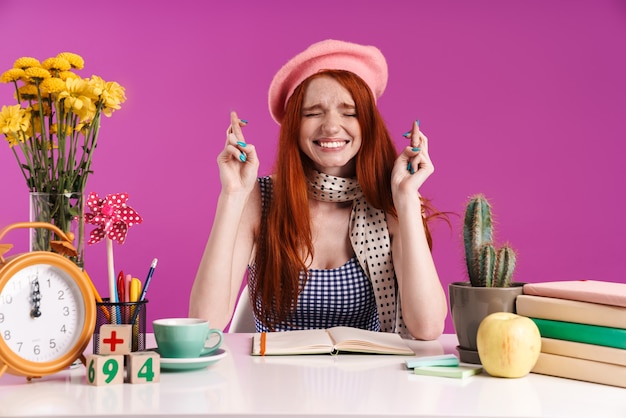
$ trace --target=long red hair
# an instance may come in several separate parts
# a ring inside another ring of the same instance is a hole
[[[253,304],[256,316],[270,329],[276,324],[287,320],[295,309],[299,292],[304,284],[299,281],[300,272],[309,272],[304,260],[313,256],[313,247],[308,200],[307,176],[313,169],[313,163],[300,149],[298,145],[302,115],[301,110],[304,94],[311,80],[323,76],[333,78],[349,91],[354,99],[357,117],[361,128],[362,144],[356,156],[356,176],[365,198],[370,205],[396,217],[391,190],[391,172],[398,154],[384,122],[375,104],[375,100],[367,84],[359,77],[353,73],[341,70],[324,70],[313,75],[300,84],[289,99],[281,126],[273,179],[273,196],[267,211],[267,221],[262,223],[257,240],[256,261],[256,280],[251,284],[252,300],[261,302]]]

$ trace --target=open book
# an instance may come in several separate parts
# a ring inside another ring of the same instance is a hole
[[[340,352],[410,355],[415,355],[414,351],[407,344],[398,334],[372,331],[349,327],[334,327],[327,329],[317,329],[277,332],[257,333],[253,335],[252,355],[286,355],[309,354],[336,354]]]

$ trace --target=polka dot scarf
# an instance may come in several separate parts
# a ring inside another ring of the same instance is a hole
[[[408,332],[402,319],[400,301],[397,289],[394,269],[391,254],[390,240],[384,211],[375,209],[366,202],[359,184],[356,179],[349,179],[327,175],[315,170],[309,179],[309,191],[311,198],[321,201],[332,202],[344,202],[353,201],[349,229],[351,243],[360,264],[365,273],[371,280],[376,300],[381,328],[383,332],[396,332],[406,336]]]

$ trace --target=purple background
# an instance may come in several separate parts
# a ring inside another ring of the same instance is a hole
[[[104,118],[87,192],[130,194],[129,204],[144,217],[144,223],[131,229],[125,245],[114,244],[115,266],[143,280],[153,257],[160,259],[149,293],[148,319],[187,315],[189,293],[213,217],[219,186],[216,157],[224,143],[229,111],[233,109],[250,122],[245,131],[247,141],[256,145],[261,159],[261,175],[271,172],[278,129],[267,111],[267,89],[274,73],[288,59],[315,41],[332,38],[379,46],[389,61],[390,81],[379,105],[399,148],[407,144],[402,135],[416,118],[428,137],[436,171],[421,190],[441,210],[451,212],[452,229],[442,222],[434,224],[434,255],[444,287],[451,281],[466,280],[459,223],[467,196],[481,191],[491,199],[497,222],[496,242],[508,241],[520,252],[515,280],[528,282],[582,279],[625,281],[624,241],[626,225],[624,214],[626,83],[626,4],[623,0],[397,1],[318,1],[314,3],[291,1],[84,1],[0,0],[0,72],[7,70],[19,56],[32,56],[42,60],[64,50],[79,53],[87,61],[83,77],[95,74],[126,86],[127,103],[109,119]],[[28,191],[7,143],[0,141],[0,226],[28,219]],[[103,297],[107,297],[105,243],[87,247],[86,267]],[[18,251],[27,251],[27,232],[18,229],[3,241],[15,243]],[[14,104],[12,86],[0,84],[0,104]],[[445,332],[454,332],[449,317]]]

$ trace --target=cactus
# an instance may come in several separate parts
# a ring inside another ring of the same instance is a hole
[[[475,287],[508,287],[511,283],[516,261],[516,253],[508,244],[496,249],[493,243],[493,225],[490,205],[484,195],[479,194],[472,197],[468,203],[466,210],[464,222],[464,235],[465,255],[468,273],[471,284]]]

